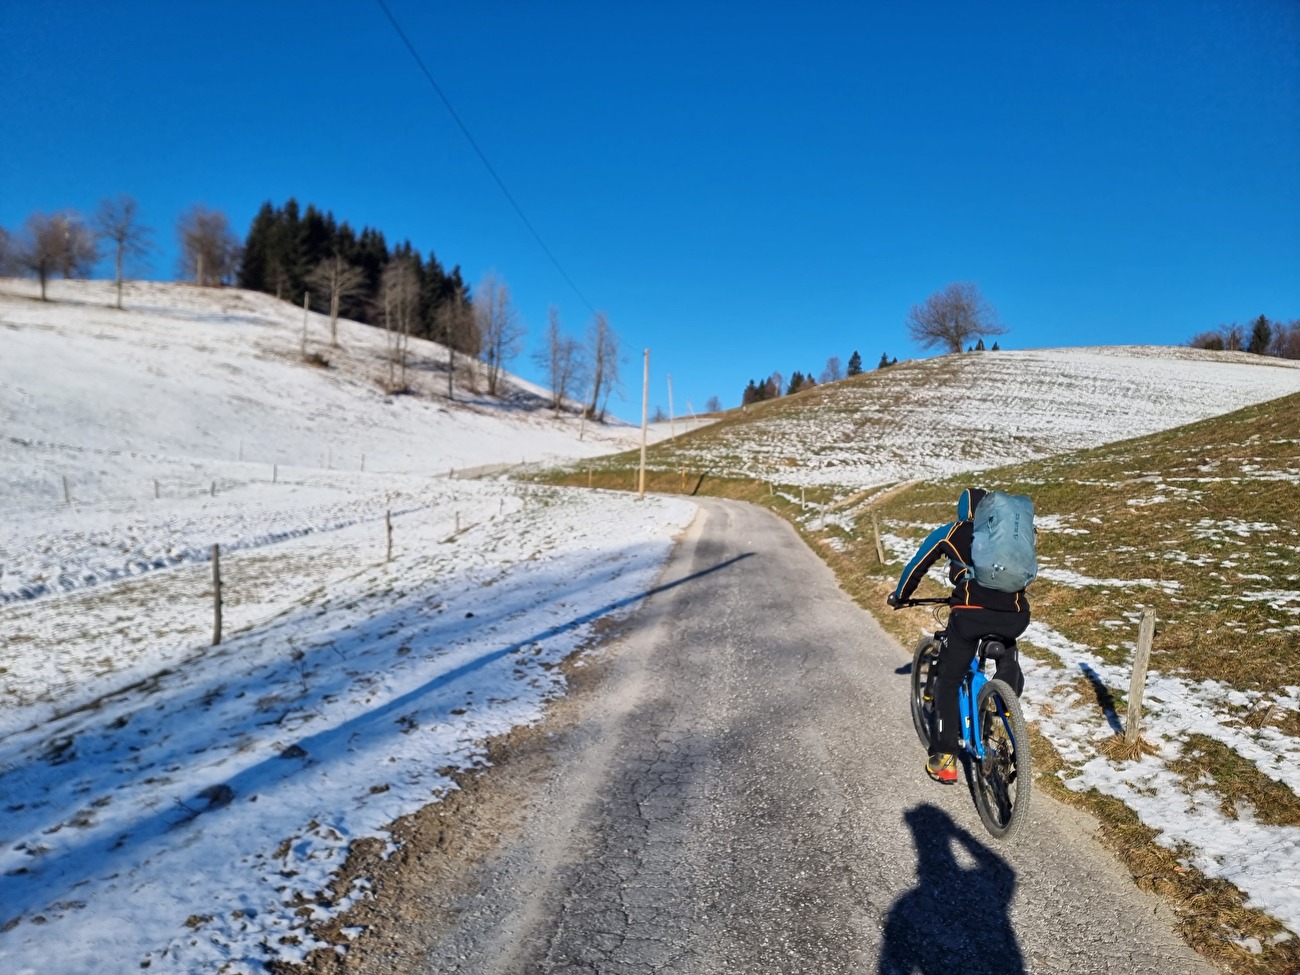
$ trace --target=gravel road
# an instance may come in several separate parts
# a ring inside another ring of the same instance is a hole
[[[1095,839],[1090,819],[1036,792],[1030,820],[1016,842],[1004,845],[985,834],[966,787],[942,787],[928,780],[907,712],[907,654],[839,589],[832,574],[783,521],[753,506],[703,500],[700,515],[678,548],[657,589],[613,647],[600,689],[585,697],[579,720],[555,740],[554,765],[523,803],[522,822],[475,870],[468,890],[444,906],[455,919],[415,968],[422,973],[658,975],[725,973],[1209,973],[1217,971],[1180,942],[1166,908],[1138,890]]]

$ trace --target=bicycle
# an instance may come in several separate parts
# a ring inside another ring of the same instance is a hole
[[[1004,680],[990,679],[983,673],[986,660],[998,661],[1015,643],[992,633],[980,638],[974,658],[959,690],[962,755],[981,820],[989,833],[1000,840],[1014,836],[1026,820],[1031,790],[1032,774],[1027,728],[1016,693]],[[942,630],[920,639],[913,656],[911,683],[911,712],[915,729],[922,745],[929,749],[933,714],[932,692],[940,648],[946,645],[947,633]],[[947,599],[913,599],[904,604],[947,603]]]

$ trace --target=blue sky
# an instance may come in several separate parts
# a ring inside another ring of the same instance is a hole
[[[856,3],[388,3],[476,141],[586,300],[608,314],[627,351],[620,416],[639,419],[641,348],[652,348],[651,407],[668,407],[666,374],[671,374],[677,413],[714,395],[735,406],[747,379],[823,369],[828,356],[917,356],[903,325],[909,308],[951,281],[975,281],[1009,328],[1004,347],[1184,342],[1199,330],[1259,316],[1300,319],[1300,5],[1296,0]],[[0,26],[0,225],[16,230],[33,210],[93,209],[104,196],[133,193],[158,241],[151,277],[173,277],[176,217],[197,201],[224,210],[241,236],[261,202],[295,197],[435,254],[473,283],[494,268],[508,283],[525,326],[540,336],[551,303],[574,334],[583,332],[591,311],[537,246],[373,1],[235,3],[214,6],[145,2],[5,4]],[[526,353],[514,371],[538,377]]]

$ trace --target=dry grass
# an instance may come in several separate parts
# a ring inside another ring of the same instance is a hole
[[[1184,743],[1182,757],[1169,764],[1170,768],[1184,776],[1190,786],[1207,789],[1219,797],[1222,813],[1233,820],[1239,818],[1244,803],[1256,819],[1269,825],[1300,827],[1300,806],[1295,795],[1288,787],[1262,773],[1254,763],[1241,758],[1237,753],[1216,740],[1200,734],[1191,734]]]
[[[1098,746],[1098,751],[1113,761],[1134,761],[1146,755],[1153,755],[1158,753],[1158,749],[1139,734],[1134,741],[1130,742],[1125,734],[1118,733],[1103,741]]]

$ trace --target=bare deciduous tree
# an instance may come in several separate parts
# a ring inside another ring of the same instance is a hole
[[[476,319],[482,342],[481,357],[487,369],[487,393],[496,397],[502,374],[506,366],[518,353],[524,333],[510,299],[508,287],[496,277],[495,272],[489,272],[477,289],[474,304]]]
[[[706,411],[709,413],[716,413],[722,411],[722,404],[720,398],[716,395],[711,395],[706,403]]]
[[[380,297],[388,342],[388,359],[389,363],[387,392],[391,393],[406,392],[406,354],[412,325],[418,313],[419,295],[419,279],[415,268],[410,260],[397,257],[385,266],[381,280]],[[401,370],[396,377],[395,370]]]
[[[983,298],[974,282],[961,282],[951,284],[927,298],[925,302],[911,308],[906,324],[911,338],[925,348],[939,346],[950,352],[961,352],[964,346],[983,336],[1005,334],[1007,329],[997,322],[996,310]]]
[[[330,320],[331,347],[338,347],[337,324],[342,302],[350,300],[364,293],[367,287],[364,269],[349,263],[340,256],[336,254],[322,260],[309,274],[306,280],[312,294],[319,297],[322,304],[327,304]]]
[[[843,377],[843,371],[839,357],[832,355],[828,359],[824,368],[819,378],[819,382],[823,383],[839,381]]]
[[[563,408],[565,401],[578,383],[582,351],[577,341],[563,333],[557,309],[552,306],[548,313],[548,325],[544,346],[533,355],[537,364],[546,371],[552,395],[552,407],[557,417]]]
[[[592,418],[603,421],[609,395],[619,383],[619,338],[610,326],[604,312],[596,312],[588,326],[587,341],[587,363],[591,373],[591,400],[586,413]]]
[[[182,216],[178,223],[178,236],[181,247],[181,273],[201,286],[229,284],[233,279],[239,265],[240,241],[230,229],[228,220],[223,213],[196,204]]]
[[[459,351],[472,358],[478,355],[481,346],[473,310],[462,289],[458,288],[455,294],[441,302],[435,312],[435,325],[438,340],[447,348],[449,360],[447,374],[447,395],[449,400],[454,399],[454,379],[456,371],[456,355]]]
[[[16,244],[14,239],[5,228],[0,227],[0,277],[11,276],[19,270],[15,254]]]
[[[1278,322],[1273,339],[1273,345],[1276,355],[1289,359],[1300,359],[1300,318],[1285,324]]]
[[[60,273],[67,278],[88,275],[98,257],[93,235],[75,212],[68,211],[51,215],[35,213],[26,222],[24,239],[17,249],[17,261],[20,267],[36,275],[39,280],[42,300],[46,300],[46,284],[51,274]]]
[[[116,308],[122,309],[122,298],[124,265],[125,259],[142,257],[150,248],[150,228],[138,223],[138,205],[134,198],[123,193],[116,198],[102,200],[95,216],[95,227],[100,237],[112,243],[114,254],[116,294]]]

